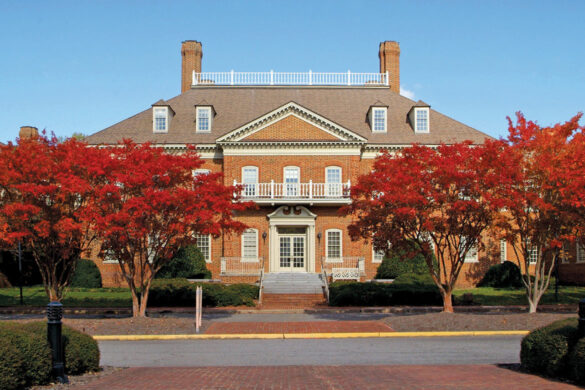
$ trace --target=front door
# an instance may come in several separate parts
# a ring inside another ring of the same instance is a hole
[[[279,272],[306,272],[306,233],[304,228],[289,228],[287,229],[279,229]]]

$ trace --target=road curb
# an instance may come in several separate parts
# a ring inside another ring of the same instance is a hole
[[[329,339],[352,338],[395,338],[436,337],[491,336],[515,336],[528,334],[529,330],[513,330],[509,331],[456,331],[434,332],[363,332],[341,333],[281,333],[259,334],[188,334],[144,335],[94,335],[93,338],[98,341],[138,341],[161,340],[206,340],[239,339]]]

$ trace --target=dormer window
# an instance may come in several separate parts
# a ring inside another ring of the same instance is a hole
[[[153,107],[153,131],[156,133],[167,133],[169,126],[169,114],[168,107]]]
[[[415,111],[415,132],[426,133],[430,132],[429,131],[429,109],[427,108],[416,108]]]
[[[210,132],[212,124],[212,111],[211,107],[207,106],[197,107],[196,132]]]
[[[387,107],[372,107],[371,112],[370,118],[371,124],[370,124],[373,132],[387,132]]]

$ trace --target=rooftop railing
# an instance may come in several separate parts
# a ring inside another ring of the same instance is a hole
[[[272,71],[266,72],[237,72],[233,71],[227,72],[193,72],[192,81],[193,86],[206,85],[285,85],[294,86],[298,85],[313,86],[389,86],[389,73],[353,73],[350,71],[338,73],[306,72],[276,72]]]

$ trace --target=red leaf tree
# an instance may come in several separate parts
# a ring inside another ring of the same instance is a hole
[[[102,255],[106,254],[118,260],[121,274],[131,290],[134,316],[145,316],[150,286],[153,278],[160,268],[170,260],[178,248],[195,242],[195,234],[209,234],[216,236],[231,232],[240,233],[246,226],[232,219],[234,212],[247,208],[250,204],[237,202],[235,195],[237,188],[222,185],[220,174],[200,175],[194,178],[193,171],[202,165],[202,161],[192,148],[181,154],[168,154],[161,148],[152,147],[148,144],[138,145],[125,140],[119,147],[110,149],[111,157],[106,168],[109,184],[102,187],[99,195],[101,206],[95,216],[97,232],[102,243]]]
[[[465,143],[451,145],[441,145],[436,149],[418,145],[406,148],[395,155],[385,153],[376,159],[371,173],[360,177],[357,184],[351,190],[352,204],[344,210],[356,217],[349,227],[349,232],[353,239],[372,239],[375,249],[387,251],[390,247],[403,248],[412,256],[419,253],[424,256],[431,276],[438,287],[443,299],[443,312],[453,312],[452,292],[468,252],[482,246],[480,236],[490,226],[492,219],[491,205],[483,195],[494,179],[493,172],[481,161],[486,149]]]
[[[5,245],[12,246],[21,241],[25,247],[30,249],[39,268],[47,295],[51,301],[61,301],[64,289],[68,284],[80,255],[87,249],[95,238],[90,222],[95,196],[95,192],[103,175],[102,165],[105,154],[97,149],[88,149],[85,144],[72,139],[60,142],[54,137],[50,139],[45,136],[20,139],[16,145],[11,144],[0,146],[0,164],[3,168],[0,172],[0,239]]]
[[[536,312],[540,299],[547,289],[564,240],[572,241],[575,237],[575,224],[567,210],[567,206],[577,206],[585,197],[582,176],[585,170],[574,169],[582,163],[582,154],[576,146],[580,141],[571,142],[576,132],[583,129],[579,124],[580,114],[566,122],[549,127],[541,127],[534,122],[526,120],[522,113],[517,113],[516,124],[509,118],[509,135],[506,140],[493,142],[493,146],[500,149],[491,166],[498,172],[499,178],[490,192],[492,198],[499,201],[502,212],[498,213],[494,225],[499,236],[511,244],[518,264],[523,274],[523,281],[531,313]]]

